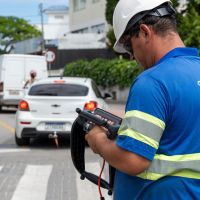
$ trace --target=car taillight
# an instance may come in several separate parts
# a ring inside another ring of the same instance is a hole
[[[84,108],[85,109],[91,111],[93,111],[96,107],[97,109],[97,102],[93,101],[92,101],[85,103]]]
[[[28,102],[27,102],[23,100],[21,100],[19,104],[19,109],[23,111],[29,111],[30,110],[29,107]]]

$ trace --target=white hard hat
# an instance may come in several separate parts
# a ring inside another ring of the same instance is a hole
[[[132,17],[141,12],[151,10],[166,2],[172,2],[169,0],[119,0],[119,1],[114,11],[113,18],[113,25],[114,33],[116,38],[116,42],[114,46],[114,49],[116,52],[123,53],[127,52],[119,41],[121,37],[126,29],[128,23]]]

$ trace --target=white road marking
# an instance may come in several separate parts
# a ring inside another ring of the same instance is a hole
[[[85,199],[89,200],[100,199],[98,190],[98,186],[94,184],[86,179],[82,180],[80,179],[80,175],[76,170],[76,180],[77,192],[78,192],[77,196],[78,196],[77,200],[81,200]],[[94,163],[86,163],[85,166],[87,172],[95,173],[97,176],[100,172],[101,168],[100,163],[96,162]],[[102,193],[106,200],[110,200],[112,199],[111,197],[107,195],[107,190],[103,189],[101,189]],[[102,174],[102,178],[104,179],[104,174]]]
[[[10,153],[21,152],[25,152],[30,151],[30,149],[26,149],[12,148],[11,149],[5,148],[0,148],[0,153]]]
[[[1,171],[3,167],[1,165],[0,167],[0,171]]]
[[[52,171],[52,165],[28,165],[25,170],[24,174],[21,178],[19,182],[11,200],[45,200],[46,198],[47,187],[49,178]]]

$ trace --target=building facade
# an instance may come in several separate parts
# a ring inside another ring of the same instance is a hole
[[[113,52],[107,49],[106,40],[106,35],[108,28],[108,26],[105,18],[106,0],[69,0],[69,9],[65,6],[54,6],[44,10],[43,14],[47,16],[47,21],[44,25],[38,24],[34,25],[40,30],[43,31],[43,35],[44,39],[41,37],[19,42],[15,44],[15,48],[12,53],[33,54],[43,54],[50,49],[56,52],[56,60],[51,64],[54,69],[58,69],[63,68],[65,64],[74,61],[78,59],[86,59],[91,60],[98,57],[105,58],[111,58],[115,56]],[[45,40],[45,50],[41,47]]]
[[[70,28],[70,32],[75,33],[103,33],[107,32],[108,27],[107,24],[105,17],[106,1],[104,0],[69,0],[69,10]]]
[[[62,38],[67,34],[68,34],[70,30],[69,25],[69,11],[68,7],[64,6],[53,6],[48,8],[43,11],[44,14],[47,15],[47,23],[43,24],[43,28],[44,40],[46,41],[47,45],[48,43],[57,42],[58,39]],[[39,30],[42,31],[42,25],[40,24],[38,24],[36,25]]]
[[[34,26],[43,33],[43,37],[33,38],[18,42],[14,44],[14,48],[15,47],[12,51],[12,53],[25,54],[41,54],[43,50],[42,49],[42,45],[43,41],[45,41],[45,45],[52,45],[59,46],[59,42],[68,34],[70,30],[69,25],[69,8],[66,6],[61,6],[63,5],[59,6],[53,6],[43,10],[43,14],[48,16],[47,17],[47,21],[43,24],[35,24]]]

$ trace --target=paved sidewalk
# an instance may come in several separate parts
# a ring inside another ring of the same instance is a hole
[[[125,113],[125,104],[115,103],[111,102],[107,102],[108,106],[108,111],[118,116],[123,118]]]

